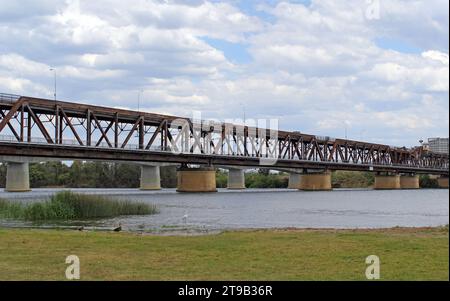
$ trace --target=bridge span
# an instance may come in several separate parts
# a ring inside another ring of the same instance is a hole
[[[0,160],[8,163],[6,191],[29,191],[28,162],[32,160],[94,160],[134,162],[142,165],[141,189],[159,189],[159,165],[164,164],[176,164],[181,166],[178,171],[178,191],[215,191],[215,167],[229,167],[229,189],[245,189],[244,168],[265,168],[290,172],[290,188],[309,190],[331,190],[331,170],[371,171],[376,173],[375,189],[419,188],[418,174],[429,174],[438,176],[441,187],[448,187],[449,154],[432,153],[420,147],[408,148],[344,139],[338,139],[295,132],[281,131],[267,127],[246,126],[209,120],[201,120],[85,104],[6,94],[0,94]]]

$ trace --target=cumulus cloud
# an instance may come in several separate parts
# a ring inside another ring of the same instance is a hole
[[[58,83],[58,96],[64,99],[136,109],[138,92],[142,90],[141,109],[154,112],[190,116],[193,109],[201,111],[205,117],[222,118],[279,118],[281,128],[323,135],[343,137],[346,128],[350,138],[400,145],[415,145],[420,138],[431,136],[448,136],[449,61],[448,56],[448,0],[400,0],[380,1],[379,18],[367,18],[368,2],[356,0],[338,1],[312,0],[310,4],[285,1],[257,1],[251,4],[241,1],[213,1],[141,0],[129,2],[116,0],[72,0],[60,1],[44,0],[23,2],[0,0],[0,39],[8,43],[0,43],[0,89],[4,92],[49,97],[53,94],[53,74],[49,69],[56,68]],[[240,51],[250,58],[244,63],[236,63]],[[381,38],[398,42],[393,47],[379,43]],[[211,39],[227,42],[222,45],[210,43]]]

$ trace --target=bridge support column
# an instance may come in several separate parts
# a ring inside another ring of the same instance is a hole
[[[228,174],[228,178],[227,187],[228,189],[239,190],[245,189],[245,174],[243,169],[240,169],[230,168]]]
[[[159,190],[161,189],[160,178],[160,167],[158,166],[141,165],[140,189],[141,190]]]
[[[5,191],[12,192],[23,192],[30,191],[29,174],[29,163],[25,162],[26,163],[8,162],[7,165],[7,171],[6,180]]]
[[[331,179],[331,172],[327,171],[319,173],[307,173],[301,174],[300,179],[300,190],[313,191],[325,191],[332,190]]]
[[[177,192],[216,192],[216,175],[214,167],[196,168],[192,168],[182,167],[177,170]]]
[[[442,176],[438,178],[438,183],[440,188],[444,188],[448,189],[449,187],[449,177],[447,176]]]
[[[290,173],[289,176],[288,189],[301,189],[301,175],[296,173]]]
[[[374,189],[380,190],[399,189],[401,188],[400,178],[400,174],[388,175],[390,174],[385,175],[377,174],[375,177]]]
[[[419,176],[417,175],[401,175],[400,178],[400,188],[403,189],[420,189],[419,178]]]

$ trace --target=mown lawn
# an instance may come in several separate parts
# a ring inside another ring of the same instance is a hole
[[[22,230],[0,229],[0,280],[65,280],[66,256],[76,254],[81,260],[81,280],[365,280],[366,257],[373,254],[379,256],[381,263],[381,280],[449,280],[449,246],[448,227],[437,228],[398,228],[379,230],[296,230],[239,231],[205,236],[159,236],[124,233],[85,232],[62,230]]]

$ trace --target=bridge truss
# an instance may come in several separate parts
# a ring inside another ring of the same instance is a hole
[[[423,172],[439,174],[448,174],[449,162],[448,154],[433,153],[418,147],[411,149],[351,140],[323,137],[295,132],[290,132],[203,120],[196,120],[172,116],[82,104],[29,97],[0,94],[0,155],[33,156],[48,156],[79,159],[107,159],[175,162],[180,163],[232,165],[252,166],[269,165],[286,168],[318,168],[410,172]]]

